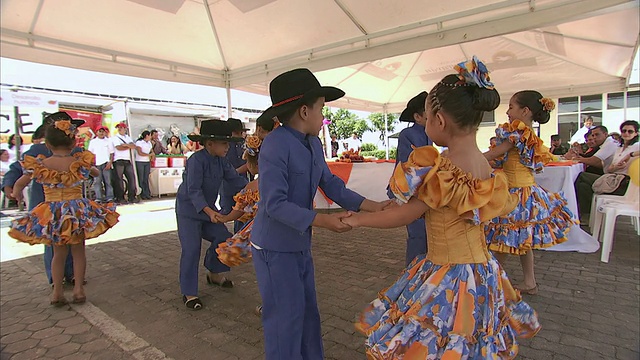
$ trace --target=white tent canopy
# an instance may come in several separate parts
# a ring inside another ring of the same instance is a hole
[[[268,82],[279,73],[297,67],[307,67],[315,71],[323,84],[339,86],[347,92],[347,97],[331,105],[371,111],[400,111],[409,98],[422,90],[429,90],[454,64],[475,54],[486,61],[499,91],[504,95],[526,88],[536,88],[549,97],[623,90],[626,86],[638,41],[639,25],[638,0],[434,0],[430,1],[346,0],[116,0],[104,1],[70,0],[3,0],[1,4],[0,51],[3,57],[103,72],[243,90],[263,94],[268,94]]]

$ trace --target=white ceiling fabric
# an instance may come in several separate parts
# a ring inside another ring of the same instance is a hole
[[[117,0],[101,1],[79,0],[1,0],[0,54],[4,57],[95,71],[243,90],[267,95],[269,81],[281,72],[298,67],[307,67],[314,71],[323,84],[338,86],[346,91],[347,97],[331,105],[371,111],[400,111],[409,98],[423,90],[428,90],[457,63],[476,55],[486,62],[498,90],[504,95],[530,88],[539,90],[547,96],[561,96],[622,90],[626,87],[640,33],[638,0],[428,0]]]

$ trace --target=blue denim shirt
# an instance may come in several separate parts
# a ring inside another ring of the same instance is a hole
[[[313,209],[313,199],[319,186],[328,197],[347,210],[358,211],[364,197],[348,189],[340,178],[332,174],[325,161],[321,143],[318,137],[306,135],[286,126],[281,126],[269,134],[263,142],[258,160],[260,169],[259,182],[260,199],[251,235],[251,242],[264,249],[283,252],[295,252],[311,249],[311,225],[316,215]]]
[[[187,160],[182,183],[179,187],[176,198],[176,211],[177,215],[193,218],[205,221],[210,221],[209,216],[202,211],[206,206],[219,211],[215,204],[222,181],[225,180],[234,192],[234,194],[240,191],[246,184],[246,179],[237,173],[235,169],[226,158],[210,155],[206,150],[202,150],[195,153]]]

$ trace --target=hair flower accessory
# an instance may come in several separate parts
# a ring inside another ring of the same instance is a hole
[[[468,85],[474,85],[491,90],[494,89],[494,84],[490,80],[489,72],[484,63],[482,62],[474,55],[470,61],[465,61],[458,64],[453,68],[459,73],[458,77]]]
[[[71,135],[74,131],[76,127],[70,123],[72,122],[68,120],[58,120],[54,122],[54,127],[59,130],[63,131],[67,135]]]
[[[550,98],[542,97],[539,101],[542,105],[544,110],[548,112],[550,112],[555,109],[556,106],[554,101]]]
[[[256,156],[259,151],[262,142],[258,136],[252,135],[246,137],[245,142],[246,151],[249,155],[253,156]]]

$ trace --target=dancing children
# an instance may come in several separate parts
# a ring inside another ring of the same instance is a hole
[[[219,244],[232,236],[223,223],[218,222],[219,212],[215,204],[223,179],[236,193],[246,185],[246,177],[241,176],[225,157],[229,147],[229,143],[243,140],[232,136],[231,128],[226,122],[218,120],[202,121],[199,135],[189,135],[189,139],[200,144],[204,148],[192,154],[187,161],[182,183],[179,187],[176,198],[176,211],[178,234],[181,246],[180,269],[180,286],[185,306],[189,309],[198,310],[204,306],[198,295],[198,266],[203,238],[211,243],[205,255],[204,264],[208,271],[206,277],[208,284],[231,289],[234,283],[221,273],[229,272],[229,267],[220,262],[215,251]]]
[[[502,265],[508,254],[520,255],[524,278],[523,284],[515,287],[523,293],[534,295],[539,291],[534,272],[534,256],[531,250],[550,247],[566,241],[566,235],[574,222],[574,216],[568,208],[566,199],[560,194],[548,192],[536,184],[533,174],[542,171],[544,165],[552,160],[552,156],[541,140],[535,133],[531,126],[534,121],[544,125],[549,121],[550,113],[555,107],[553,100],[544,97],[537,91],[528,90],[517,92],[511,97],[507,114],[509,121],[496,129],[497,146],[485,153],[486,160],[495,161],[496,168],[502,168],[509,182],[510,193],[518,196],[519,204],[511,213],[491,220],[485,228],[487,243]]]
[[[226,215],[218,214],[218,221],[224,223],[237,220],[244,224],[244,227],[225,242],[219,244],[216,250],[219,260],[224,264],[230,267],[236,266],[250,261],[251,257],[251,248],[249,240],[253,223],[253,219],[257,209],[257,204],[260,199],[258,188],[258,178],[247,184],[240,192],[235,195],[233,199],[235,204],[231,212]],[[262,142],[258,136],[252,135],[245,138],[245,145],[246,149],[243,155],[249,173],[254,176],[258,174],[258,159],[260,148]]]
[[[75,142],[75,127],[70,120],[58,120],[45,129],[45,141],[52,154],[49,158],[43,155],[35,157],[26,155],[22,163],[25,173],[15,184],[13,190],[14,197],[20,198],[24,188],[32,178],[44,187],[45,201],[39,204],[26,215],[13,221],[9,233],[11,237],[26,243],[51,245],[55,247],[52,263],[53,291],[50,302],[54,306],[62,306],[68,303],[62,288],[65,264],[69,249],[73,255],[73,269],[75,281],[73,292],[73,303],[84,303],[86,299],[84,288],[84,279],[86,267],[85,240],[99,236],[117,223],[119,215],[115,210],[115,204],[111,203],[102,205],[83,197],[82,192],[83,181],[90,176],[99,176],[99,170],[93,166],[95,157],[91,152],[85,151],[71,155]]]
[[[283,125],[275,129],[264,139],[259,158],[260,180],[259,184],[260,202],[251,232],[252,255],[263,305],[262,321],[265,339],[265,356],[267,360],[284,359],[323,359],[323,352],[320,319],[316,297],[313,261],[311,253],[311,226],[317,226],[340,232],[346,231],[351,228],[340,221],[348,213],[318,214],[312,210],[313,199],[319,186],[330,199],[346,209],[372,211],[381,210],[388,202],[376,202],[369,200],[346,188],[343,181],[331,173],[325,161],[322,146],[318,135],[323,125],[322,109],[325,103],[345,96],[343,91],[333,87],[323,87],[308,69],[296,69],[276,76],[270,83],[270,94],[273,105],[263,113],[265,119],[279,118]]]
[[[459,75],[446,75],[429,93],[426,103],[426,130],[433,143],[449,148],[448,157],[443,157],[431,146],[417,148],[410,155],[408,161],[397,166],[390,182],[391,189],[403,205],[372,214],[355,214],[341,220],[352,227],[394,228],[407,224],[425,215],[428,237],[428,253],[416,257],[395,283],[381,292],[362,314],[356,328],[367,335],[366,349],[369,359],[479,359],[514,358],[519,349],[515,337],[532,337],[540,328],[536,314],[512,287],[503,269],[487,249],[482,223],[498,215],[506,214],[515,207],[516,197],[509,194],[507,179],[501,174],[492,174],[492,170],[476,143],[476,133],[484,112],[494,110],[499,104],[499,95],[490,82],[486,67],[474,57],[472,61],[456,65]]]

